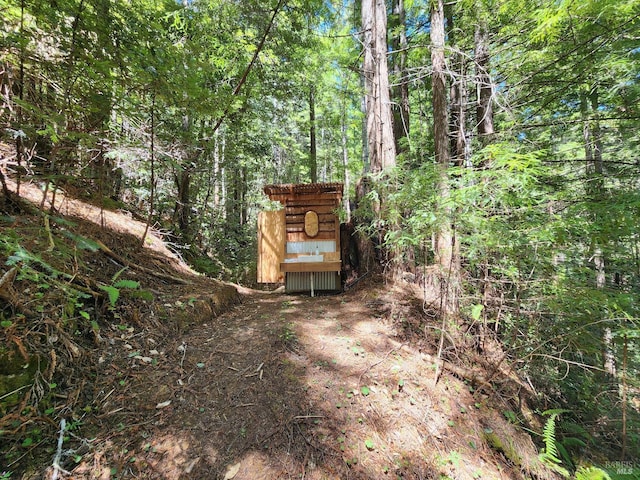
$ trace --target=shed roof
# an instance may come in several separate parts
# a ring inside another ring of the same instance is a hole
[[[311,184],[290,184],[266,185],[263,190],[268,196],[276,195],[299,194],[318,194],[322,193],[329,194],[335,194],[341,196],[343,192],[343,183],[313,183]]]

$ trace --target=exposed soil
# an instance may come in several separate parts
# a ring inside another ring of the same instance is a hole
[[[0,301],[2,313],[23,315],[10,337],[6,328],[3,333],[7,348],[19,342],[34,357],[41,358],[43,367],[30,388],[22,391],[18,406],[6,409],[0,422],[0,471],[14,472],[7,478],[142,479],[427,479],[434,478],[473,479],[554,478],[537,461],[537,450],[516,419],[517,398],[511,399],[446,370],[435,384],[435,340],[429,340],[429,320],[410,285],[388,285],[374,278],[359,283],[353,290],[337,295],[314,297],[252,291],[196,275],[153,234],[143,249],[137,248],[142,225],[129,217],[64,199],[56,213],[72,215],[73,227],[55,219],[50,226],[56,250],[65,246],[65,230],[102,242],[105,248],[79,252],[55,268],[75,274],[67,282],[97,293],[119,273],[153,294],[153,300],[123,294],[115,310],[103,294],[84,309],[100,320],[99,331],[81,325],[82,315],[73,313],[75,331],[54,316],[56,297],[47,294],[39,300],[45,309],[36,308],[27,280],[13,281],[13,303],[6,294]],[[33,214],[6,218],[1,227],[21,233],[22,246],[31,252],[47,249],[40,216]],[[23,186],[23,192],[38,202],[38,192]],[[57,433],[63,419],[67,426],[63,438]]]
[[[97,398],[100,423],[84,427],[97,433],[90,456],[73,470],[75,478],[108,478],[114,468],[122,478],[203,479],[219,478],[254,479],[297,478],[319,479],[438,478],[445,473],[452,478],[520,478],[519,470],[486,445],[484,430],[490,426],[502,430],[501,436],[530,454],[532,443],[495,414],[482,394],[476,399],[464,383],[447,375],[433,387],[434,368],[407,342],[401,342],[390,322],[376,313],[376,305],[394,298],[370,287],[359,292],[331,297],[311,297],[256,293],[247,294],[240,305],[176,338],[152,341],[147,348],[160,349],[156,366],[131,358],[131,351],[140,349],[124,338],[112,354],[129,360],[123,365],[107,367],[111,378],[124,378],[127,384]]]

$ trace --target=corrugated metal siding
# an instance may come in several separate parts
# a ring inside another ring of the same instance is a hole
[[[286,272],[286,292],[298,292],[311,291],[311,272]],[[340,275],[336,272],[313,272],[314,277],[313,281],[314,285],[314,291],[321,291],[325,290],[332,291],[340,290]]]

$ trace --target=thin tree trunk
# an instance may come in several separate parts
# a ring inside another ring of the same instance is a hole
[[[350,193],[350,175],[348,167],[347,133],[345,101],[343,97],[342,107],[341,124],[341,136],[342,158],[343,167],[344,185],[343,201],[346,214],[346,223],[351,222],[351,209],[349,191]]]
[[[285,0],[279,0],[273,12],[268,25],[258,45],[250,62],[247,66],[243,74],[231,95],[232,98],[236,97],[245,83],[250,72],[257,60],[259,55],[264,47],[269,34],[275,22],[275,18],[284,4]],[[214,126],[213,128],[213,132],[217,131],[229,113],[233,102],[229,102],[229,103],[225,110]]]
[[[490,61],[488,28],[484,16],[486,12],[479,11],[479,19],[474,34],[476,99],[477,103],[476,112],[476,132],[480,143],[483,147],[489,145],[493,140],[495,132],[494,127],[493,92],[493,87],[490,74]],[[491,286],[489,261],[487,257],[482,264],[482,284],[483,324],[486,326],[490,290]],[[484,161],[484,168],[489,167],[489,161]],[[498,326],[497,321],[495,327],[497,332]]]
[[[315,86],[311,85],[309,93],[309,111],[310,133],[309,131],[310,139],[310,149],[309,153],[310,165],[309,163],[310,171],[310,175],[311,183],[317,183],[318,179],[317,174],[317,156],[316,133],[315,103]]]
[[[393,11],[393,21],[392,30],[398,32],[392,39],[392,47],[394,51],[394,56],[393,69],[395,85],[392,89],[393,97],[393,127],[396,152],[399,154],[407,150],[406,139],[408,138],[410,125],[409,121],[410,117],[409,90],[407,67],[407,59],[408,45],[406,31],[404,0],[394,0]]]
[[[588,170],[588,179],[587,192],[592,201],[597,201],[604,194],[604,184],[601,135],[597,112],[598,106],[598,89],[595,85],[588,93],[584,91],[581,97],[581,113],[584,122],[583,131],[585,158]],[[616,364],[613,349],[613,335],[609,327],[605,327],[602,333],[603,363],[604,370],[612,377],[616,377]],[[601,244],[595,239],[592,247],[593,251],[592,258],[595,270],[595,283],[597,289],[604,289],[606,285],[606,262]],[[600,222],[598,212],[592,212],[592,221],[596,224]]]
[[[369,174],[371,170],[368,137],[367,132],[368,126],[368,122],[365,120],[361,125],[361,135],[362,151],[363,173],[364,175]],[[361,99],[361,104],[360,106],[362,115],[366,120],[367,112],[367,100],[365,94]],[[364,91],[365,83],[365,79],[363,74],[360,78],[360,86]]]
[[[10,201],[12,200],[11,193],[8,188],[6,181],[6,178],[3,172],[0,169],[0,182],[2,186],[2,190],[5,200],[4,199],[5,203]]]
[[[447,91],[445,71],[445,29],[443,0],[434,0],[431,5],[431,26],[432,96],[434,123],[434,137],[436,161],[436,166],[438,173],[437,188],[441,220],[434,238],[434,250],[436,261],[440,268],[441,309],[444,316],[452,316],[458,313],[458,306],[460,267],[456,257],[455,234],[452,222],[452,210],[450,204],[449,165],[450,161],[447,106]]]
[[[489,37],[486,24],[481,20],[476,27],[474,38],[475,46],[475,60],[478,104],[476,113],[478,138],[484,147],[492,142],[494,133],[493,102],[493,88],[490,75]]]
[[[248,213],[246,201],[247,186],[248,170],[246,166],[242,166],[240,173],[238,189],[239,191],[239,210],[240,214],[239,225],[244,226],[247,221],[247,213]]]
[[[451,155],[455,165],[460,166],[465,164],[467,151],[466,132],[466,124],[467,120],[466,109],[467,100],[466,67],[466,61],[464,56],[460,51],[453,54],[452,62],[454,73],[454,77],[451,83],[450,90],[450,119],[449,117],[450,133]],[[452,8],[446,9],[446,23],[448,28],[447,35],[451,43],[455,43],[456,34],[452,12]]]
[[[220,152],[221,148],[220,143],[219,133],[215,131],[214,138],[215,142],[214,149],[214,161],[213,192],[213,202],[214,208],[218,207],[220,203],[220,180],[221,176],[220,171],[220,167],[221,163],[220,158]]]
[[[24,86],[25,64],[25,50],[26,42],[21,42],[20,53],[19,78],[18,89],[18,96],[20,100],[20,105],[17,106],[17,117],[19,128],[22,128],[23,115],[23,111],[22,107],[24,98]],[[20,197],[20,190],[22,174],[22,164],[24,148],[22,137],[23,136],[19,135],[16,138],[16,158],[17,166],[16,191],[16,195]],[[24,34],[25,4],[25,0],[21,0],[20,34],[22,38]]]
[[[150,190],[149,211],[143,235],[140,242],[140,248],[144,247],[145,242],[148,231],[153,218],[153,214],[155,198],[155,140],[154,142],[155,136],[155,93],[153,93],[152,96],[151,112],[150,110],[151,122],[150,155]]]
[[[190,221],[191,199],[191,182],[192,168],[190,164],[185,167],[184,166],[176,178],[178,190],[178,199],[176,205],[177,221],[180,232],[185,240],[190,236]]]

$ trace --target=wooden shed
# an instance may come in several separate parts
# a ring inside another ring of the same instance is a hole
[[[314,184],[289,184],[264,186],[264,191],[271,200],[280,202],[282,209],[274,211],[263,211],[258,214],[258,263],[257,274],[259,283],[284,283],[287,292],[310,291],[313,295],[315,291],[327,290],[331,291],[340,290],[341,286],[340,279],[341,263],[340,256],[340,224],[337,210],[341,204],[343,189],[342,183],[318,183]]]

